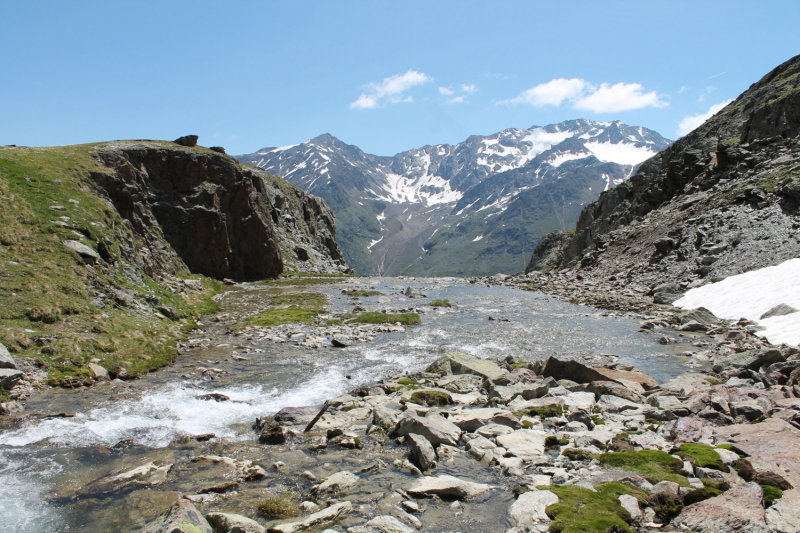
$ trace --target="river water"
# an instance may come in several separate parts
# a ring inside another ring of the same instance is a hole
[[[52,389],[29,399],[26,409],[47,413],[75,413],[69,417],[31,420],[0,430],[0,522],[4,531],[27,532],[91,531],[139,529],[143,521],[161,510],[158,499],[141,505],[127,522],[113,522],[114,507],[129,503],[132,494],[104,496],[86,493],[85,486],[103,475],[142,464],[137,458],[173,460],[185,448],[187,454],[196,453],[197,444],[186,444],[185,435],[216,434],[216,449],[259,454],[250,426],[256,417],[275,413],[284,406],[313,405],[384,377],[426,368],[441,352],[460,351],[488,358],[512,356],[531,361],[555,355],[593,362],[615,361],[632,364],[662,382],[686,371],[686,357],[678,355],[691,346],[679,344],[660,345],[656,335],[639,332],[639,320],[607,316],[598,310],[567,303],[544,294],[476,284],[452,278],[418,279],[364,278],[308,289],[328,294],[331,311],[350,311],[356,303],[370,310],[423,307],[427,300],[447,298],[453,308],[425,308],[422,323],[403,332],[381,334],[371,341],[342,348],[304,348],[228,334],[230,323],[209,321],[193,338],[211,340],[181,356],[178,363],[134,382],[103,383],[79,392]],[[232,287],[218,297],[222,313],[235,316],[244,301],[257,299],[275,290],[257,284]],[[342,288],[373,288],[391,297],[390,303],[378,304],[377,297],[354,299],[341,295]],[[406,299],[399,290],[409,285],[423,291],[429,299]],[[198,400],[199,394],[220,392],[234,401],[220,402]],[[217,368],[227,373],[199,379],[197,365]]]

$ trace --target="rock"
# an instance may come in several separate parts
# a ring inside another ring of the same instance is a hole
[[[274,422],[283,425],[305,426],[313,420],[319,412],[322,406],[304,406],[302,407],[286,407],[282,409],[274,415]]]
[[[328,526],[334,523],[343,516],[350,514],[353,510],[353,504],[349,501],[344,501],[332,505],[318,512],[305,517],[301,521],[289,522],[270,526],[267,531],[270,533],[295,533],[308,530],[314,528],[320,528]]]
[[[23,376],[23,372],[18,370],[7,368],[0,368],[0,389],[11,389],[21,380]]]
[[[673,392],[681,396],[688,396],[695,392],[701,392],[709,390],[712,387],[708,380],[712,377],[706,374],[694,373],[686,373],[662,385],[662,389]]]
[[[410,494],[416,496],[431,496],[435,495],[461,499],[469,498],[476,495],[497,487],[486,484],[476,483],[464,480],[448,475],[440,475],[438,476],[429,476],[419,479],[405,490]]]
[[[520,397],[526,400],[536,399],[542,397],[552,388],[558,386],[557,382],[552,378],[548,378],[534,383],[517,383],[512,385],[504,386],[494,385],[490,387],[489,394],[489,398],[497,398],[503,403],[507,403],[517,397]]]
[[[459,374],[459,375],[448,377],[437,381],[437,386],[438,386],[452,393],[461,394],[470,393],[481,388],[482,380],[480,376],[469,374]]]
[[[653,244],[659,254],[667,254],[675,247],[676,243],[674,239],[667,237],[663,237],[654,241]]]
[[[545,441],[546,433],[539,431],[525,429],[521,429],[509,434],[503,435],[496,438],[497,443],[508,451],[512,455],[520,458],[524,460],[532,460],[537,459],[545,452]]]
[[[663,305],[669,305],[682,297],[683,293],[662,292],[658,292],[653,295],[653,303]]]
[[[682,311],[676,316],[680,324],[685,325],[692,322],[697,323],[703,326],[708,327],[715,325],[719,322],[719,319],[707,309],[703,307]]]
[[[641,404],[645,403],[645,399],[638,393],[625,386],[615,382],[607,381],[595,381],[590,383],[586,386],[586,390],[595,394],[596,398],[598,401],[602,395],[612,395],[632,402]]]
[[[410,446],[412,462],[419,467],[421,471],[425,472],[435,466],[436,456],[433,448],[430,442],[424,437],[415,433],[411,433],[407,435],[406,441]]]
[[[450,421],[439,415],[422,418],[411,414],[405,414],[399,420],[393,432],[393,436],[398,437],[407,435],[411,433],[415,433],[424,437],[434,446],[445,444],[452,446],[456,446],[462,433],[461,429]]]
[[[193,147],[197,146],[198,138],[200,138],[196,135],[186,135],[188,136],[183,136],[173,141],[176,144],[186,147]]]
[[[152,461],[146,464],[110,477],[109,481],[114,484],[119,484],[134,481],[138,483],[152,485],[157,485],[164,482],[168,473],[173,465],[167,464],[160,467],[156,466]]]
[[[753,421],[759,418],[765,414],[765,410],[757,400],[747,400],[743,401],[730,402],[731,413],[737,417],[741,416],[749,421]]]
[[[782,498],[778,499],[774,504],[765,511],[765,517],[767,526],[776,533],[797,533],[800,529],[800,489],[789,490],[784,492]]]
[[[428,372],[438,369],[447,371],[449,369],[448,373],[457,374],[470,374],[479,376],[485,379],[492,380],[504,375],[507,372],[495,363],[467,354],[459,352],[450,352],[442,356],[427,369]]]
[[[509,507],[508,516],[512,523],[518,527],[530,529],[537,525],[545,525],[551,522],[550,518],[546,515],[545,510],[548,506],[558,503],[559,499],[555,494],[547,490],[536,490],[522,493],[513,504]]]
[[[88,246],[78,241],[72,240],[66,240],[62,242],[64,246],[80,255],[84,262],[91,264],[96,263],[101,259],[97,252]]]
[[[185,499],[178,499],[171,507],[145,528],[145,533],[213,533],[211,526],[206,520],[197,510],[191,502]]]
[[[215,533],[265,533],[266,529],[254,520],[240,515],[215,512],[206,515],[206,519],[213,529]]]
[[[498,448],[494,443],[484,436],[480,436],[467,441],[465,448],[469,454],[479,461],[483,461],[485,459],[487,463],[491,463],[492,459],[501,457],[505,451],[503,448]]]
[[[332,493],[337,493],[342,492],[356,485],[359,479],[356,475],[348,471],[341,471],[327,477],[320,483],[311,488],[311,493],[315,495],[326,495]]]
[[[673,520],[671,525],[699,532],[730,533],[768,533],[770,530],[766,523],[763,505],[763,491],[757,483],[744,483],[733,487],[723,494],[688,506]]]
[[[590,411],[594,406],[596,402],[595,399],[595,394],[592,392],[572,392],[562,397],[565,405],[574,411]]]
[[[595,369],[571,360],[563,361],[551,356],[546,362],[541,374],[546,377],[551,377],[558,381],[562,379],[568,379],[577,383],[589,383],[593,381],[602,381],[606,378]]]
[[[373,424],[389,432],[393,431],[397,425],[399,419],[402,414],[402,412],[378,405],[373,408]]]
[[[614,369],[603,367],[593,367],[593,369],[603,375],[605,379],[630,387],[641,394],[647,391],[659,388],[658,382],[653,378],[640,372]]]
[[[616,396],[603,395],[597,403],[597,408],[602,412],[616,413],[628,410],[651,410],[650,405],[635,403]]]
[[[265,427],[261,432],[259,436],[259,443],[271,445],[279,445],[285,443],[287,439],[287,433],[284,427],[280,426],[273,426],[269,427]]]
[[[677,482],[661,481],[653,486],[652,493],[658,495],[664,495],[675,498],[679,497],[680,486]]]
[[[374,518],[362,526],[355,526],[348,529],[348,533],[415,533],[415,530],[405,525],[395,518],[388,515],[383,515]]]
[[[723,463],[728,464],[738,460],[740,456],[734,452],[723,448],[715,448],[715,450],[718,454]]]
[[[15,360],[8,351],[4,345],[0,342],[0,368],[17,369],[17,365]]]
[[[627,494],[623,494],[618,497],[619,501],[622,506],[630,515],[633,522],[635,523],[642,522],[643,514],[638,502],[637,498]]]
[[[797,310],[792,307],[785,304],[779,304],[760,316],[759,320],[763,320],[767,318],[778,316],[782,316],[797,312]]]
[[[92,372],[96,381],[107,381],[111,379],[107,370],[101,366],[95,363],[89,363],[87,366]]]
[[[703,436],[703,429],[706,424],[705,420],[701,418],[689,417],[683,417],[671,421],[659,428],[658,432],[678,444],[686,442],[687,443],[695,442]]]
[[[410,298],[425,298],[428,296],[427,295],[420,291],[411,287],[407,287],[403,294],[407,297]]]

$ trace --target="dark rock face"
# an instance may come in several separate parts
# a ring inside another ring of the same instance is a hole
[[[190,135],[186,136],[183,136],[175,140],[174,143],[185,147],[193,147],[197,146],[197,144],[199,137],[196,135]]]
[[[183,268],[218,279],[251,280],[277,276],[283,271],[285,263],[295,258],[284,258],[282,251],[303,244],[314,264],[306,268],[339,271],[347,267],[335,241],[335,215],[322,201],[260,170],[243,168],[233,159],[222,154],[203,149],[167,149],[160,145],[146,143],[110,143],[98,150],[97,156],[111,171],[107,173],[93,173],[92,177],[129,225],[131,232],[142,237],[143,248],[136,251],[149,275],[164,271],[172,273]]]
[[[526,271],[570,268],[581,271],[581,275],[607,279],[613,276],[617,285],[627,288],[653,287],[664,282],[678,283],[681,291],[668,291],[675,294],[715,279],[777,264],[800,255],[800,194],[800,184],[796,166],[800,153],[800,55],[775,69],[707,122],[643,164],[630,180],[604,193],[582,211],[574,235],[541,240]],[[658,298],[666,303],[672,296],[665,295]]]

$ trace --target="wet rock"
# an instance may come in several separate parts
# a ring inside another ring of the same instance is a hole
[[[437,476],[429,476],[419,479],[409,487],[405,491],[414,496],[440,496],[462,499],[468,498],[492,489],[496,487],[487,484],[477,483],[461,479],[448,475],[441,475]]]
[[[353,510],[353,506],[351,502],[347,501],[336,503],[327,508],[303,518],[303,520],[272,525],[267,529],[268,533],[296,533],[314,528],[326,527],[333,524],[342,517],[350,514]]]
[[[378,405],[373,410],[373,424],[389,432],[393,431],[397,424],[400,417],[403,413],[397,410],[393,410],[385,406]]]
[[[403,294],[408,298],[426,298],[427,296],[426,294],[422,292],[417,289],[411,287],[407,287]]]
[[[348,533],[415,533],[415,530],[405,525],[394,517],[387,515],[382,515],[374,518],[361,526],[355,526],[347,529]]]
[[[548,506],[559,502],[559,498],[552,492],[545,490],[534,490],[521,494],[518,498],[509,508],[508,515],[512,523],[518,527],[530,530],[536,526],[544,526],[551,522],[550,518],[546,515],[545,510]]]
[[[229,401],[230,399],[229,397],[223,394],[219,393],[210,393],[203,395],[197,396],[197,399],[202,400],[212,400],[218,402]]]
[[[525,429],[521,429],[505,435],[502,435],[496,438],[498,444],[507,450],[509,454],[524,460],[534,460],[539,458],[545,452],[545,439],[548,435],[544,432]]]
[[[428,372],[439,369],[452,374],[470,374],[479,376],[485,379],[492,380],[506,374],[505,370],[495,363],[475,357],[471,355],[459,352],[451,352],[442,356],[427,369]]]
[[[326,478],[320,483],[311,488],[312,495],[323,495],[342,492],[356,485],[359,479],[359,477],[348,471],[340,471]]]
[[[142,484],[157,485],[164,482],[168,473],[173,465],[169,464],[158,467],[152,462],[116,475],[109,478],[110,482],[116,484],[126,483],[132,481]]]
[[[145,533],[213,533],[211,526],[190,501],[183,499],[179,499],[165,512],[145,528]]]
[[[430,442],[424,437],[415,433],[411,433],[406,436],[406,441],[409,445],[411,452],[411,461],[424,472],[434,467],[436,460],[436,456],[433,448]]]
[[[15,360],[8,351],[4,345],[0,342],[0,368],[13,369],[17,369],[17,365]]]
[[[455,446],[458,442],[462,433],[460,428],[448,420],[441,416],[437,415],[423,418],[410,414],[405,414],[399,420],[392,435],[396,437],[405,436],[411,433],[415,433],[420,435],[427,439],[434,447],[443,444]]]
[[[259,443],[271,445],[279,445],[285,443],[288,435],[284,427],[280,426],[270,426],[272,427],[267,427],[262,430],[259,436]]]
[[[240,515],[215,512],[206,515],[206,519],[213,529],[214,533],[265,533],[266,529],[257,522],[249,518]]]
[[[744,483],[730,489],[721,495],[691,505],[685,508],[672,522],[673,526],[700,532],[729,533],[768,533],[770,530],[766,523],[763,505],[763,491],[757,483]]]
[[[11,389],[21,380],[23,376],[23,372],[18,370],[7,368],[0,368],[0,389]]]
[[[286,425],[290,425],[305,426],[313,420],[320,411],[320,406],[304,406],[302,407],[285,407],[275,414],[274,418],[274,422]]]

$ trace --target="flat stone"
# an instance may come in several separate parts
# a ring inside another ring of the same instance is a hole
[[[197,510],[191,502],[185,499],[178,499],[170,508],[148,525],[145,529],[145,533],[213,533],[212,527],[206,520]]]
[[[626,386],[630,386],[634,390],[640,394],[646,391],[658,388],[660,384],[653,378],[640,372],[611,369],[604,367],[592,367],[608,380],[616,382]]]
[[[768,533],[770,530],[766,523],[763,505],[763,491],[757,483],[744,483],[733,487],[721,495],[687,506],[673,521],[671,525],[699,532],[730,533]]]
[[[563,398],[565,404],[572,410],[590,411],[594,406],[596,402],[594,393],[590,392],[572,392],[560,397]]]
[[[470,393],[480,388],[483,380],[481,376],[469,374],[458,374],[460,375],[450,376],[437,381],[437,386],[442,388],[452,393],[463,394]]]
[[[493,418],[505,412],[504,410],[492,408],[478,408],[465,410],[449,411],[447,420],[459,427],[462,431],[473,432],[479,428],[489,424]]]
[[[8,351],[4,345],[0,342],[0,368],[17,369],[17,365],[15,360]]]
[[[423,436],[434,446],[445,444],[452,446],[456,446],[463,431],[459,427],[443,417],[438,415],[423,418],[410,414],[406,414],[399,419],[393,434],[398,437],[407,435],[411,433],[415,433]]]
[[[344,491],[356,485],[359,479],[356,475],[348,471],[341,471],[327,477],[320,483],[312,487],[311,494],[321,494],[336,493]]]
[[[506,386],[494,385],[489,391],[489,397],[499,399],[502,403],[507,403],[518,397],[528,400],[539,398],[558,385],[556,381],[551,378],[538,381],[534,383],[518,383]]]
[[[496,440],[499,445],[503,447],[513,456],[518,457],[524,460],[532,460],[537,459],[544,453],[545,447],[545,438],[548,433],[525,429],[521,429],[508,434],[497,437]]]
[[[708,390],[712,387],[708,380],[711,376],[707,374],[693,373],[686,373],[662,385],[662,389],[670,391],[682,396],[688,396],[696,392],[703,392]]]
[[[512,523],[519,527],[532,528],[536,525],[550,524],[550,518],[546,515],[545,510],[548,506],[558,503],[559,499],[555,494],[547,490],[536,490],[523,493],[518,498],[509,508],[508,515]]]
[[[351,513],[354,507],[350,501],[344,501],[332,505],[316,513],[306,516],[300,521],[290,522],[269,526],[268,533],[295,533],[308,530],[314,528],[326,527],[334,523],[341,517]]]
[[[78,241],[72,240],[63,241],[63,245],[69,249],[79,254],[84,260],[88,260],[90,262],[96,262],[100,260],[100,257],[97,252],[88,246]]]
[[[90,363],[86,366],[92,371],[96,381],[106,381],[111,380],[108,371],[103,367],[95,363]]]
[[[374,518],[362,526],[355,526],[347,529],[348,533],[415,533],[416,530],[405,525],[393,516],[383,515]]]
[[[206,519],[214,530],[214,533],[265,533],[266,529],[257,522],[249,518],[236,514],[232,514],[215,512],[206,515]]]
[[[437,368],[446,371],[448,368],[452,374],[470,374],[479,376],[485,379],[491,380],[499,377],[505,374],[505,370],[495,363],[465,353],[457,352],[450,352],[442,356],[427,369],[429,372]]]
[[[424,437],[415,433],[411,433],[406,436],[406,441],[410,446],[412,462],[418,466],[422,472],[432,469],[436,462],[436,457],[435,452],[430,442]]]
[[[597,403],[597,407],[603,412],[616,413],[629,410],[638,410],[639,412],[652,410],[650,406],[645,404],[635,403],[617,396],[603,395]]]
[[[509,434],[515,430],[510,427],[505,425],[497,424],[489,424],[479,428],[474,432],[486,438],[493,438],[502,435]]]
[[[776,533],[797,533],[800,529],[800,489],[795,489],[784,492],[782,498],[774,502],[772,506],[765,511],[766,524]]]
[[[7,368],[0,368],[0,389],[11,389],[21,380],[23,376],[23,372],[18,370]]]
[[[416,496],[431,496],[436,495],[456,498],[461,499],[469,498],[497,487],[486,484],[476,483],[461,479],[448,475],[440,475],[438,476],[429,476],[419,479],[405,490],[410,494]]]

